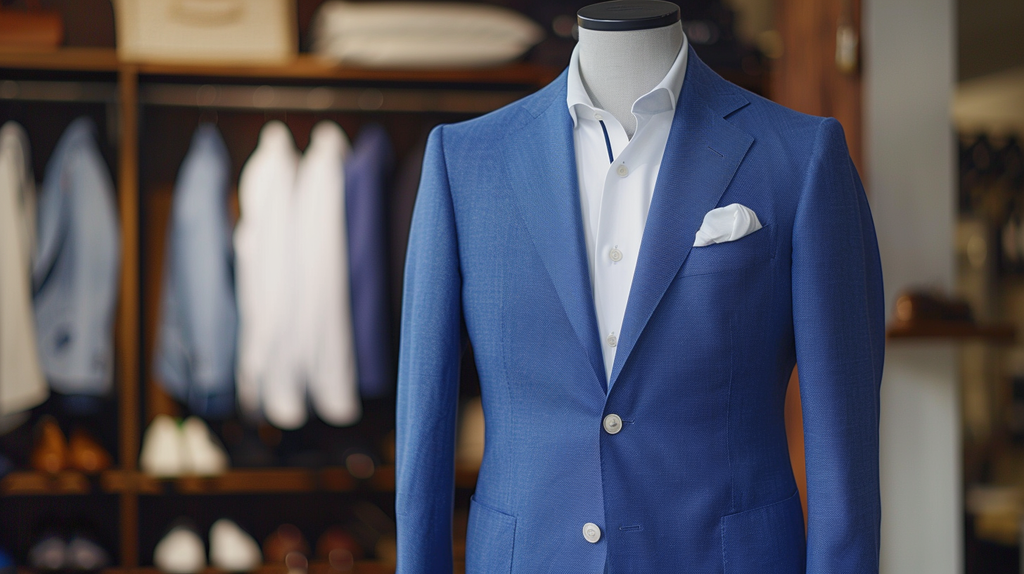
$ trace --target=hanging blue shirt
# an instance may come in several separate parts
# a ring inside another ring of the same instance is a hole
[[[376,398],[386,395],[395,387],[395,375],[392,345],[388,274],[387,241],[388,234],[385,195],[386,178],[392,171],[393,159],[390,141],[383,126],[372,124],[362,130],[345,165],[345,186],[353,324],[360,394],[365,398]]]
[[[73,397],[94,398],[105,395],[111,390],[113,375],[113,325],[120,267],[120,238],[113,183],[96,142],[96,128],[91,118],[81,117],[72,122],[61,137],[48,164],[38,201],[38,252],[33,265],[34,307],[41,364],[52,389]]]
[[[189,151],[180,169],[176,183],[164,264],[160,317],[154,365],[155,375],[167,392],[188,406],[196,414],[206,417],[225,417],[234,411],[234,368],[238,318],[235,300],[232,261],[231,227],[226,200],[229,191],[230,159],[225,145],[215,125],[204,124],[196,128]]]

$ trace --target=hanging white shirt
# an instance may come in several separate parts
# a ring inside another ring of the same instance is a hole
[[[662,82],[632,103],[632,112],[637,121],[637,128],[631,140],[612,113],[594,106],[582,82],[579,67],[579,45],[573,52],[568,70],[567,105],[574,124],[574,140],[583,225],[597,321],[601,339],[606,376],[610,378],[622,322],[628,299],[648,213],[686,70],[688,43],[684,35],[683,45]]]
[[[294,307],[295,329],[291,340],[301,379],[307,383],[309,397],[319,417],[333,426],[357,423],[361,413],[358,387],[351,307],[345,205],[344,161],[351,151],[350,141],[337,123],[325,120],[316,124],[312,130],[309,144],[300,162],[295,187],[295,238],[294,259],[298,266],[294,278],[299,291]],[[268,416],[275,406],[271,396],[267,408]]]
[[[31,294],[31,257],[35,240],[35,184],[30,162],[28,138],[21,126],[9,121],[0,130],[0,417],[27,410],[43,402],[50,393],[39,361]]]
[[[263,126],[257,146],[242,170],[239,185],[240,218],[234,233],[237,302],[239,310],[238,363],[236,376],[237,396],[242,410],[251,416],[258,416],[269,392],[277,394],[276,406],[288,413],[288,420],[305,419],[305,392],[297,382],[290,352],[295,294],[292,267],[294,261],[293,192],[299,158],[291,133],[282,122],[272,121]]]

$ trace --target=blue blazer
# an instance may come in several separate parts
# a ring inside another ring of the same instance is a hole
[[[743,90],[715,75],[692,52],[651,206],[610,381],[604,374],[584,245],[565,73],[543,90],[484,117],[435,129],[429,141],[412,228],[405,278],[397,414],[397,473],[398,573],[452,572],[453,457],[460,354],[467,339],[473,345],[486,421],[486,448],[470,513],[466,549],[466,574],[612,573],[868,574],[878,571],[880,512],[878,461],[879,388],[884,346],[883,299],[879,255],[869,208],[838,121],[798,114]],[[809,515],[807,535],[788,453],[783,410],[787,384],[795,363],[799,363],[804,419]],[[733,242],[692,249],[694,236],[708,210],[737,202],[755,211],[764,228]],[[616,435],[602,430],[602,418],[618,414],[624,425]],[[597,524],[602,537],[592,544],[581,533],[585,523]]]

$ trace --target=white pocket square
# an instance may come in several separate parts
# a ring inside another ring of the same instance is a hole
[[[696,233],[693,247],[700,247],[737,240],[758,230],[762,227],[754,211],[738,203],[734,203],[729,205],[711,210],[705,216],[701,227]]]

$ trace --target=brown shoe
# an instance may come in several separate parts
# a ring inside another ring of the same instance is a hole
[[[78,428],[71,432],[69,443],[69,467],[88,473],[97,473],[110,468],[112,461],[111,455],[84,429]]]
[[[309,556],[310,549],[300,530],[296,526],[289,524],[284,524],[268,536],[263,545],[264,556],[267,564],[278,565],[284,563],[287,556],[293,552],[305,556]]]
[[[30,457],[30,463],[33,468],[41,472],[57,473],[67,468],[68,456],[68,447],[64,436],[54,417],[46,416],[40,420],[36,427],[36,434],[35,445]]]
[[[316,547],[317,556],[328,562],[331,572],[353,572],[355,562],[363,557],[363,550],[353,536],[343,528],[335,526],[326,530],[319,538]]]

